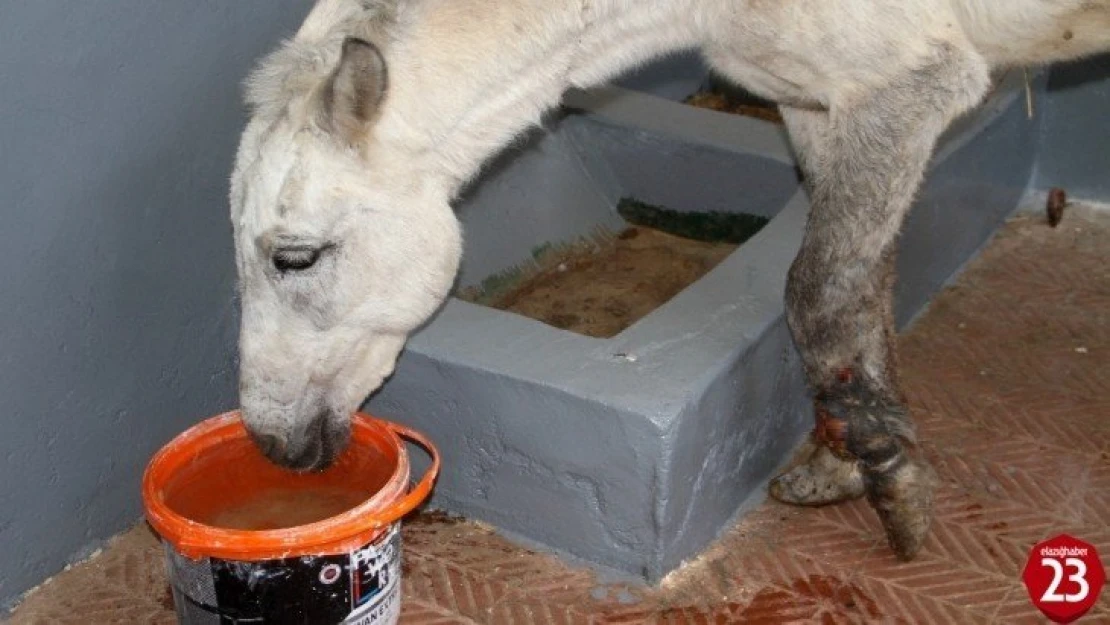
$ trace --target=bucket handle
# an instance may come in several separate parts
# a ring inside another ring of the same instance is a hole
[[[426,436],[417,431],[396,423],[379,419],[383,423],[397,436],[415,443],[423,449],[432,458],[432,463],[418,483],[414,486],[410,492],[390,506],[387,514],[394,520],[400,519],[424,502],[430,493],[440,470],[441,464],[441,459],[437,448]]]

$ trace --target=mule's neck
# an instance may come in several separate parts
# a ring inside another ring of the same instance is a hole
[[[483,162],[500,150],[522,131],[539,122],[544,112],[557,104],[566,88],[592,86],[631,66],[673,50],[693,47],[698,39],[693,0],[654,1],[620,0],[416,0],[397,4],[384,50],[389,70],[389,87],[381,115],[374,127],[371,143],[383,154],[407,153],[428,181],[450,197],[479,170]]]

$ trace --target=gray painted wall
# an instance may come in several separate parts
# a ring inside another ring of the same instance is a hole
[[[70,558],[133,523],[141,513],[138,485],[146,460],[164,441],[201,417],[234,406],[234,364],[237,316],[233,295],[234,272],[226,196],[227,180],[242,121],[238,84],[256,56],[297,27],[310,3],[306,0],[236,0],[232,2],[152,2],[148,0],[0,2],[0,251],[0,572],[0,607],[56,571]]]
[[[1036,103],[1044,108],[1041,140],[1034,186],[1043,189],[1057,186],[1066,189],[1071,197],[1110,203],[1110,54],[1078,62],[1054,67],[1051,71],[1047,91]]]

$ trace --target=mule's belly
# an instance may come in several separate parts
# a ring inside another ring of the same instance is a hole
[[[812,1],[790,0],[749,0],[739,1],[715,0],[702,4],[700,22],[704,25],[702,46],[711,66],[765,99],[806,108],[826,108],[835,101],[873,90],[908,69],[923,65],[941,43],[965,44],[963,33],[947,0],[830,0]]]
[[[977,49],[994,65],[1015,65],[1047,63],[1070,59],[1110,49],[1110,0],[1007,0],[1003,3],[992,0],[951,0],[960,20]]]

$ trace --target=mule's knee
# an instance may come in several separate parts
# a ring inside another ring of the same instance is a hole
[[[842,368],[856,366],[862,345],[860,327],[879,324],[877,316],[872,314],[878,305],[867,296],[868,290],[865,285],[854,284],[852,273],[855,268],[820,262],[814,246],[802,250],[791,266],[788,275],[785,300],[787,325],[804,364],[810,384],[818,390],[835,382],[836,372]]]
[[[813,267],[807,250],[804,246],[788,269],[785,297],[786,319],[788,326],[795,341],[804,356],[807,349],[814,343],[827,315],[824,310],[829,304],[822,295],[822,282],[829,276],[819,268]]]

